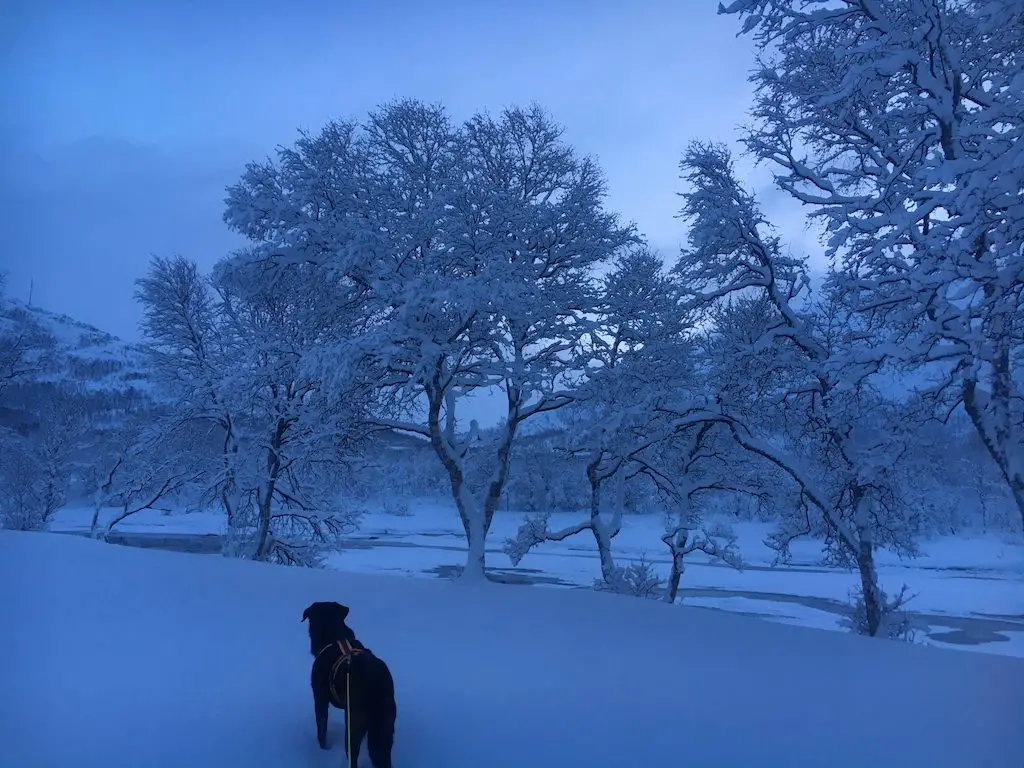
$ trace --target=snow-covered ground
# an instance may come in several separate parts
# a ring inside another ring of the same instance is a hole
[[[879,553],[880,576],[884,589],[895,594],[904,583],[915,596],[907,608],[913,613],[919,643],[1024,657],[1024,545],[1018,536],[977,535],[939,538],[921,542],[922,556],[903,562],[889,552]],[[837,630],[856,580],[854,573],[819,566],[820,546],[811,541],[797,543],[789,566],[771,567],[773,553],[762,544],[771,524],[739,523],[735,527],[747,569],[740,573],[695,552],[683,578],[681,596],[686,605],[757,616],[773,622]],[[453,574],[464,561],[465,546],[460,524],[449,503],[412,503],[408,517],[378,512],[368,514],[348,547],[330,560],[331,567],[346,572],[397,574],[433,578]],[[499,579],[555,587],[589,587],[600,573],[593,541],[586,533],[561,543],[542,544],[514,569],[500,547],[506,537],[514,534],[523,515],[503,512],[497,515],[489,539],[488,565]],[[152,544],[163,535],[188,534],[195,548],[202,549],[201,535],[211,536],[210,547],[214,547],[223,522],[219,515],[143,513],[127,521],[117,528],[133,543]],[[621,565],[643,556],[667,574],[669,561],[660,540],[661,518],[652,516],[627,516],[623,532],[615,539],[614,552]],[[91,517],[91,509],[64,509],[51,527],[63,531],[83,530]],[[551,527],[577,520],[577,516],[554,514]]]
[[[332,715],[329,753],[317,748],[308,681],[310,659],[301,611],[311,601],[336,599],[352,606],[350,621],[363,640],[389,662],[396,679],[399,708],[395,753],[397,768],[511,768],[733,766],[1019,766],[1024,749],[1024,660],[962,653],[772,624],[754,619],[583,590],[546,590],[496,584],[463,585],[452,582],[280,567],[207,556],[104,545],[75,536],[0,531],[0,609],[5,629],[0,635],[0,764],[14,766],[150,766],[335,766],[341,764],[340,717]]]

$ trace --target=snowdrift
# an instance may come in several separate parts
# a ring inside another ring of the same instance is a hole
[[[399,708],[395,754],[397,768],[770,766],[1020,766],[1024,748],[1024,660],[903,645],[581,590],[547,590],[522,586],[478,585],[275,567],[206,556],[123,548],[65,535],[0,532],[0,672],[5,690],[0,700],[0,764],[15,766],[340,766],[341,713],[332,712],[330,752],[317,748],[308,678],[311,659],[301,613],[311,601],[336,599],[352,607],[350,621],[363,641],[388,661],[395,675]]]

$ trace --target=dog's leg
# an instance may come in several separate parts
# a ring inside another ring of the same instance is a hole
[[[352,717],[345,720],[350,721],[351,733],[346,727],[345,742],[345,747],[347,760],[346,764],[347,768],[357,768],[361,744],[367,732],[365,717]],[[349,754],[349,746],[351,743],[351,754]]]
[[[313,688],[313,694],[318,743],[322,749],[328,749],[327,738],[328,717],[330,704],[328,691],[323,690],[323,686],[318,686],[314,683]]]
[[[395,698],[394,681],[388,668],[382,661],[375,664],[374,694],[371,706],[373,711],[368,719],[369,729],[367,736],[368,742],[368,752],[374,768],[392,768],[391,756],[394,740],[397,715],[397,704]]]
[[[393,727],[390,729],[385,726],[375,725],[369,729],[367,746],[370,759],[374,768],[393,768],[391,757],[393,742]]]

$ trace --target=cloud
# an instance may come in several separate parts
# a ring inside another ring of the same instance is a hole
[[[151,254],[169,255],[180,253],[207,266],[241,242],[221,221],[225,186],[237,179],[244,165],[237,152],[229,154],[201,146],[172,152],[122,140],[93,137],[67,145],[19,155],[9,166],[8,182],[0,191],[0,221],[8,237],[2,265],[11,272],[10,293],[26,299],[31,284],[35,303],[62,312],[126,338],[136,338],[139,311],[132,299],[135,280],[145,271]]]
[[[676,252],[686,229],[674,216],[679,207],[677,159],[691,138],[729,138],[744,115],[751,91],[744,75],[754,56],[749,39],[736,39],[736,21],[716,15],[714,4],[639,0],[635,3],[525,0],[520,4],[453,3],[442,12],[422,3],[361,4],[316,3],[295,14],[257,3],[240,15],[233,3],[158,3],[25,3],[0,26],[0,79],[7,107],[0,125],[0,144],[8,148],[0,207],[8,248],[1,257],[12,273],[12,290],[23,296],[34,279],[37,302],[123,335],[134,336],[138,311],[131,298],[133,282],[145,268],[150,253],[181,253],[207,264],[238,242],[221,223],[223,187],[237,178],[246,160],[265,157],[279,143],[291,143],[298,125],[316,130],[330,117],[362,119],[370,108],[396,96],[443,101],[458,121],[479,110],[538,101],[566,126],[565,138],[581,152],[596,155],[607,174],[610,205],[668,255]]]

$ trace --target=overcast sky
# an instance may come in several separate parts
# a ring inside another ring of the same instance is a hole
[[[0,188],[0,221],[5,237],[0,266],[10,272],[10,293],[24,301],[33,282],[35,303],[133,340],[138,337],[134,282],[146,268],[150,254],[188,256],[207,266],[240,242],[221,223],[224,187],[237,179],[246,161],[266,157],[277,144],[293,142],[298,127],[316,129],[332,117],[362,117],[379,103],[401,96],[443,102],[457,120],[480,110],[539,101],[566,127],[566,138],[582,152],[597,155],[609,181],[609,206],[637,224],[652,244],[671,259],[686,234],[678,212],[678,161],[687,142],[698,137],[735,142],[752,95],[746,76],[755,58],[749,38],[736,38],[737,19],[716,16],[717,0],[585,0],[309,2],[149,0],[35,0],[4,4],[0,14],[0,142],[5,179]],[[794,249],[813,249],[796,204],[771,191],[769,169],[751,170],[744,175],[765,198],[765,207]]]

